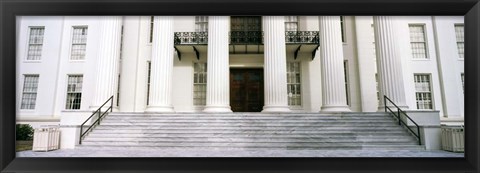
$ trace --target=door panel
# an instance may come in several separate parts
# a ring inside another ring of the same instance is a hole
[[[230,69],[230,102],[232,111],[237,112],[260,112],[263,108],[264,101],[263,84],[263,69]]]

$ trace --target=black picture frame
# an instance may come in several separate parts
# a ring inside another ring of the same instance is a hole
[[[479,165],[479,118],[478,85],[479,71],[479,24],[480,6],[477,0],[314,0],[228,0],[206,0],[202,1],[194,0],[106,0],[100,1],[84,0],[0,0],[0,37],[1,41],[0,46],[0,113],[0,172],[319,172],[436,172],[479,172]],[[144,15],[465,15],[465,21],[465,128],[466,141],[465,146],[465,158],[15,158],[15,151],[15,88],[15,50],[16,15]]]

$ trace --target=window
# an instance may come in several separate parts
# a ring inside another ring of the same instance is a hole
[[[69,75],[68,77],[67,92],[66,109],[80,109],[82,92],[83,75]]]
[[[151,68],[151,63],[149,60],[148,64],[148,68],[147,66],[148,71],[147,74],[148,72],[147,77],[147,102],[146,102],[148,106],[149,104],[149,100],[150,84]]]
[[[120,82],[121,76],[122,75],[118,74],[117,87],[116,100],[117,98],[116,102],[116,106],[119,106],[119,102],[120,98],[119,100],[120,90]]]
[[[298,31],[298,16],[285,16],[285,31]]]
[[[430,75],[428,74],[415,74],[414,77],[415,87],[416,93],[416,97],[417,109],[433,109],[432,102],[432,95],[431,88]]]
[[[345,36],[345,20],[344,16],[340,16],[340,20],[341,32],[341,38],[343,43],[347,42],[346,41]]]
[[[21,105],[21,109],[35,109],[36,102],[37,92],[38,85],[39,75],[24,75],[24,81],[22,98]]]
[[[377,98],[377,102],[380,103],[381,95],[380,97],[379,86],[378,73],[375,74],[376,86],[376,90]]]
[[[461,76],[462,88],[464,94],[464,73],[461,73]]]
[[[44,32],[44,27],[32,27],[30,28],[29,43],[27,56],[27,60],[40,60],[43,46]]]
[[[195,19],[195,28],[196,26],[195,31],[198,32],[208,32],[208,16],[196,16]]]
[[[464,57],[464,25],[455,25],[455,32],[457,44],[458,54],[459,54],[459,58],[463,59]]]
[[[206,93],[207,73],[207,63],[194,63],[194,98],[193,96],[194,101],[194,105],[199,106],[207,105],[206,104]]]
[[[152,43],[153,38],[153,34],[154,20],[154,16],[151,16],[150,19],[150,30],[149,34],[150,32],[149,43]]]
[[[291,106],[301,106],[301,86],[300,63],[298,62],[288,62],[287,65],[287,80],[288,100],[288,105]]]
[[[87,35],[88,27],[84,26],[74,26],[73,29],[72,45],[71,52],[71,60],[84,60],[85,56],[86,49]]]
[[[348,75],[348,61],[346,60],[345,59],[343,64],[344,66],[344,73],[345,77],[344,79],[345,87],[346,95],[346,99],[347,105],[351,105],[349,103],[349,89],[348,82],[349,84]]]
[[[426,39],[425,34],[424,25],[409,25],[410,35],[410,39],[412,54],[413,59],[427,59],[426,43]]]

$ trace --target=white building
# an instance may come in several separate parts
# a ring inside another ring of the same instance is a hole
[[[107,17],[84,16],[46,17],[21,16],[17,18],[17,123],[29,123],[35,127],[48,124],[79,125],[97,108],[113,95],[114,99],[114,111],[130,112],[289,112],[349,111],[360,112],[383,111],[383,95],[387,96],[405,110],[439,110],[442,123],[463,123],[464,111],[463,77],[464,71],[464,39],[463,16],[376,17],[362,16],[279,16],[275,17],[245,16],[218,17],[194,16],[157,17],[145,16]]]

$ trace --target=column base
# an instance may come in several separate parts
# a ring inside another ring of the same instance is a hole
[[[217,106],[213,105],[209,106],[207,105],[203,111],[204,112],[232,112],[231,107],[229,106]]]
[[[172,106],[148,106],[146,110],[144,111],[147,112],[161,112],[168,113],[175,112]]]
[[[288,106],[264,106],[262,111],[260,112],[291,112],[291,111]]]
[[[350,108],[349,107],[345,105],[346,106],[323,106],[321,107],[321,111],[319,112],[351,112]]]

